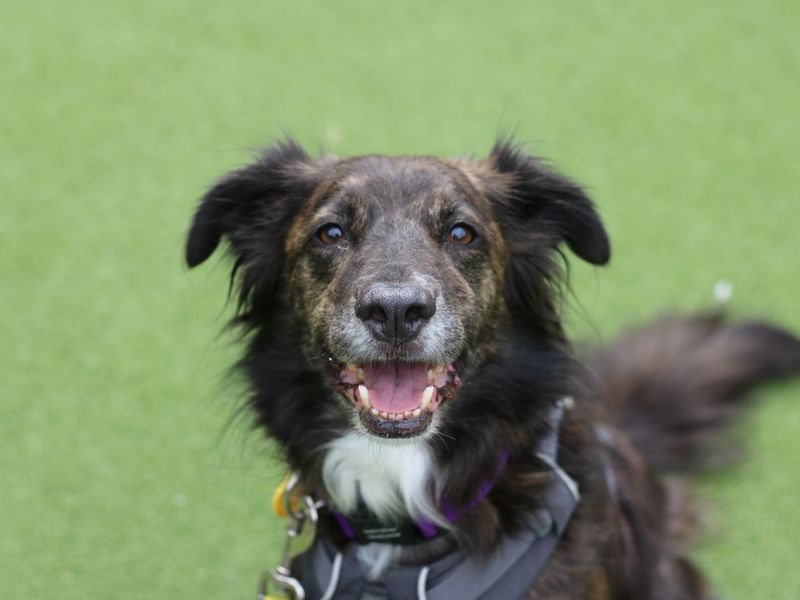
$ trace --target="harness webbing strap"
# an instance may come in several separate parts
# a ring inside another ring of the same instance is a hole
[[[352,543],[340,552],[328,540],[318,537],[311,549],[301,557],[304,588],[308,600],[404,600],[481,600],[522,598],[548,560],[565,529],[579,499],[577,485],[557,463],[558,434],[565,407],[563,401],[553,407],[548,417],[548,431],[537,444],[534,453],[551,471],[553,475],[540,497],[540,507],[532,513],[528,528],[506,539],[492,556],[485,560],[475,559],[459,549],[424,567],[424,578],[420,567],[396,565],[386,570],[379,581],[368,581],[357,556],[357,546]]]

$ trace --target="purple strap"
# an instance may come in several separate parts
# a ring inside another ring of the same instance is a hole
[[[507,450],[503,450],[500,454],[496,473],[491,477],[485,479],[478,488],[478,491],[471,501],[465,506],[460,508],[453,505],[445,498],[441,500],[440,505],[441,512],[450,523],[453,523],[459,519],[468,511],[472,509],[480,503],[491,491],[496,483],[498,478],[505,468],[511,453]],[[427,538],[435,537],[438,531],[435,525],[431,522],[425,519],[420,519],[416,524],[423,536]]]
[[[465,507],[459,508],[452,505],[444,498],[441,502],[441,509],[442,513],[451,523],[457,520],[467,512],[479,504],[492,490],[499,476],[503,471],[510,457],[510,451],[504,449],[500,454],[498,461],[498,467],[496,473],[491,477],[484,480],[479,487],[476,495]]]
[[[331,512],[337,521],[342,531],[347,538],[351,540],[355,539],[356,535],[349,521],[343,514],[336,510],[332,510]]]

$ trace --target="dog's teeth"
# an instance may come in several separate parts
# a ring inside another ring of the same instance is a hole
[[[364,385],[358,385],[358,393],[362,403],[365,409],[369,409],[371,405],[370,406],[369,399],[369,393],[367,387]]]
[[[398,421],[402,419],[403,418],[403,414],[401,413],[395,413],[392,415],[392,419],[396,421]]]
[[[388,412],[384,411],[381,411],[380,414],[381,417],[388,420],[389,416]]]
[[[422,410],[420,408],[416,408],[418,409],[413,410],[411,414],[414,416],[412,417],[419,417],[421,414]]]
[[[435,381],[435,373],[434,369],[428,369],[427,373],[428,381],[432,385]]]
[[[356,370],[356,374],[359,381],[362,382],[365,380],[365,374],[363,368],[359,367]]]
[[[405,411],[403,414],[405,418],[411,418],[413,415],[413,411]]]
[[[436,388],[432,385],[428,385],[425,389],[423,393],[422,400],[420,406],[421,409],[427,409],[431,402],[435,394]]]
[[[370,411],[370,412],[373,416],[377,416],[379,415],[379,411],[377,409],[373,408]]]

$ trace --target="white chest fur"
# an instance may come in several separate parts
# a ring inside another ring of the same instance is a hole
[[[355,509],[360,498],[378,518],[409,517],[414,520],[423,517],[433,522],[444,524],[433,501],[436,486],[433,471],[433,463],[429,447],[421,439],[403,440],[386,440],[358,432],[352,432],[330,444],[323,465],[323,477],[326,488],[338,510],[346,513]],[[392,561],[397,551],[394,545],[373,543],[359,547],[358,556],[369,578],[377,578]]]
[[[356,508],[359,497],[374,514],[382,518],[408,516],[414,519],[422,516],[437,521],[437,509],[432,501],[434,484],[433,477],[433,463],[429,447],[421,440],[386,440],[358,432],[351,432],[329,445],[323,466],[323,479],[328,492],[339,510],[346,513]]]

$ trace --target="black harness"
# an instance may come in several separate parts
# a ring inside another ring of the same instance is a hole
[[[577,485],[557,464],[558,434],[565,407],[572,401],[569,397],[552,408],[548,417],[549,430],[536,446],[533,453],[550,469],[551,479],[541,495],[541,507],[531,514],[527,527],[516,535],[507,537],[488,559],[480,560],[459,549],[427,565],[420,567],[393,565],[383,572],[379,580],[369,580],[357,556],[357,543],[348,545],[340,551],[328,540],[317,537],[310,549],[298,558],[303,575],[301,582],[308,600],[486,600],[499,598],[512,600],[522,598],[533,583],[550,556],[564,531],[579,499]],[[392,543],[393,528],[387,527],[384,540]],[[369,542],[373,537],[358,533],[355,540]],[[423,524],[421,536],[426,538]]]

